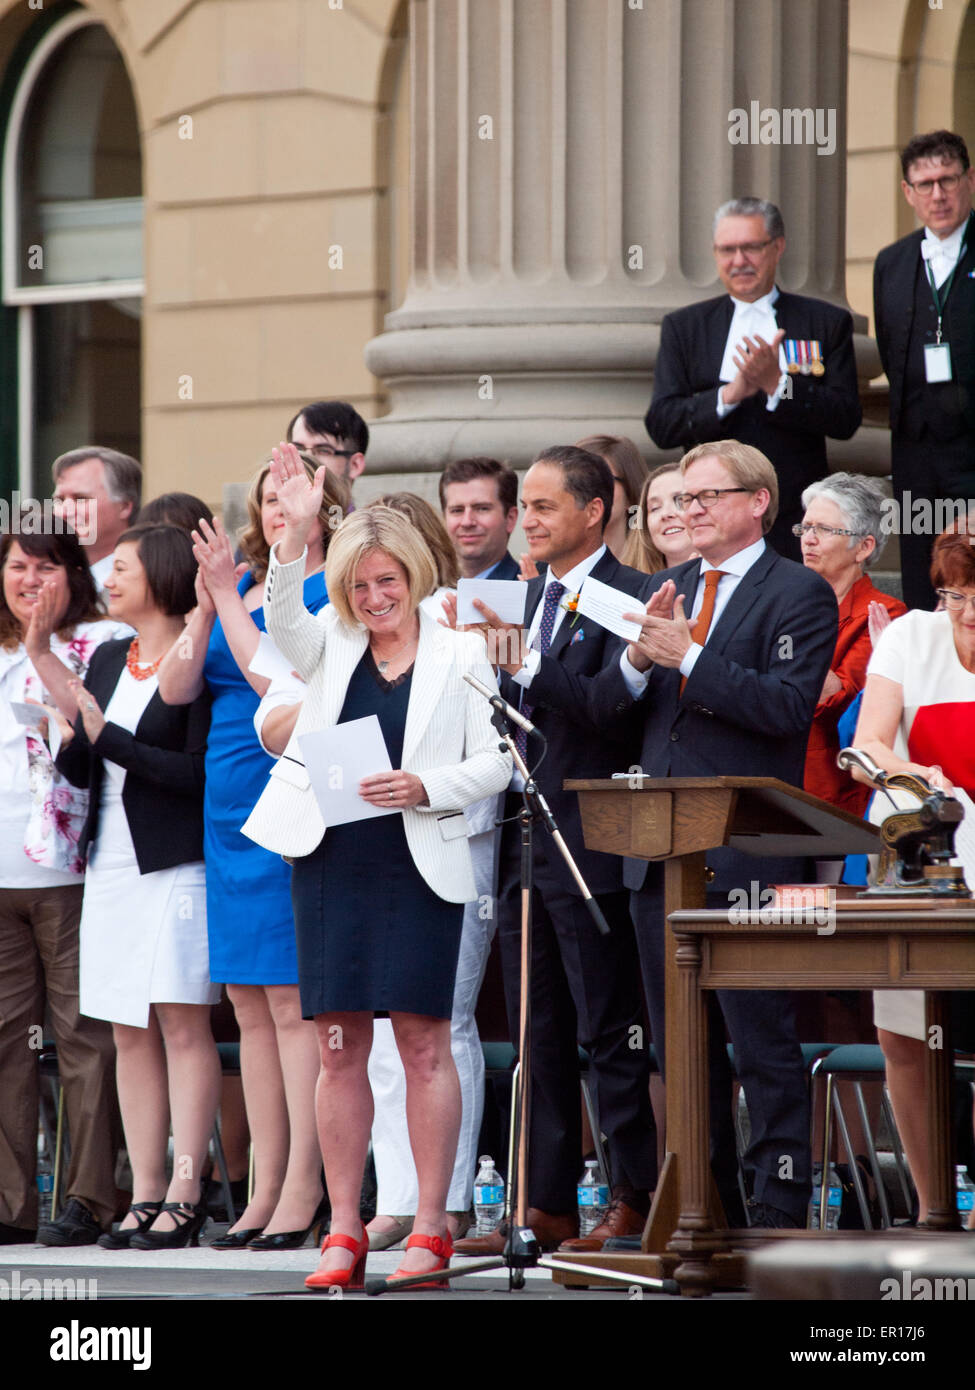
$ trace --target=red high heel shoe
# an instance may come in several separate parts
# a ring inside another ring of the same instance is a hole
[[[363,1290],[366,1259],[369,1249],[369,1234],[364,1230],[359,1240],[341,1233],[331,1233],[323,1242],[321,1254],[325,1254],[329,1247],[341,1247],[353,1253],[356,1258],[349,1269],[317,1270],[306,1278],[305,1285],[311,1288],[329,1288],[337,1286],[351,1290]]]
[[[454,1248],[449,1231],[444,1238],[415,1233],[408,1238],[406,1248],[421,1247],[428,1249],[437,1257],[439,1262],[430,1273],[448,1266]],[[423,1283],[411,1284],[410,1290],[438,1289],[444,1290],[449,1288],[449,1280],[431,1280]],[[391,1285],[397,1278],[413,1276],[426,1271],[413,1271],[399,1267],[387,1282]]]

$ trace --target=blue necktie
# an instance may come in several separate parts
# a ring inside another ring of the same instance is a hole
[[[560,602],[566,591],[564,585],[553,579],[546,588],[540,625],[531,647],[544,654],[550,649],[555,622]],[[522,758],[527,761],[527,733],[519,727],[515,735],[515,744]],[[529,720],[534,707],[523,699],[520,712]]]

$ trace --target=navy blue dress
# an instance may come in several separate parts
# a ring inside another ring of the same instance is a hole
[[[292,885],[302,1017],[334,1012],[403,1012],[450,1019],[464,907],[441,899],[419,874],[409,850],[401,813],[329,828],[315,852],[294,862]],[[339,723],[377,714],[394,769],[400,766],[413,669],[389,683],[380,674],[368,648],[350,680]]]

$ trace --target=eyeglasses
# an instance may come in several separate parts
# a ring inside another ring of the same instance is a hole
[[[679,511],[686,511],[695,501],[704,509],[712,508],[722,495],[736,493],[747,493],[752,490],[740,488],[731,488],[709,489],[696,493],[682,493],[675,496],[674,501]]]
[[[936,592],[943,601],[945,609],[951,612],[963,611],[967,604],[971,603],[975,609],[975,594],[965,595],[946,589],[937,589]]]
[[[337,449],[328,444],[317,444],[299,448],[299,452],[309,453],[318,458],[347,457],[352,457],[358,451]]]
[[[816,523],[797,523],[791,528],[793,536],[801,537],[811,532],[815,533],[818,539],[823,540],[830,536],[862,537],[864,533],[859,533],[849,529],[839,528]]]
[[[736,253],[740,252],[746,256],[757,255],[770,245],[775,238],[769,238],[764,241],[758,242],[743,243],[738,245],[715,245],[713,249],[716,255],[721,258],[732,258]]]
[[[924,197],[930,196],[936,187],[940,187],[943,192],[950,193],[954,191],[964,176],[960,173],[954,173],[931,180],[923,180],[913,183],[906,181],[911,188],[918,194]]]

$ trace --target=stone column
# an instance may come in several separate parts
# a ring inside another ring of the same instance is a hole
[[[650,457],[654,453],[642,422],[649,401],[662,314],[721,291],[711,252],[713,210],[725,199],[746,194],[772,197],[783,209],[788,234],[782,286],[844,304],[846,0],[818,0],[784,7],[775,0],[412,0],[410,15],[412,106],[412,264],[406,298],[366,350],[367,365],[387,385],[392,412],[375,423],[369,471],[438,470],[449,457],[485,452],[524,466],[540,446],[598,431],[629,434]],[[761,111],[803,107],[830,113],[835,149],[819,155],[815,144],[731,143],[733,109],[747,112],[751,134],[761,142]]]

